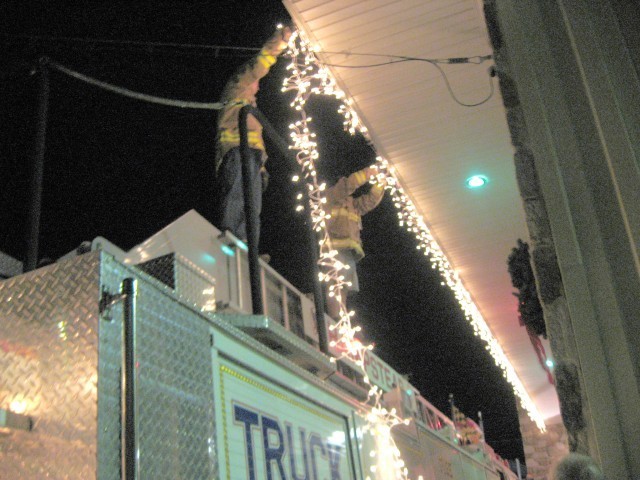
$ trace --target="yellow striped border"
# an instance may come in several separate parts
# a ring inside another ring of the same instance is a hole
[[[267,385],[257,381],[233,369],[226,365],[220,364],[220,389],[223,411],[223,439],[225,450],[225,459],[227,474],[226,476],[227,480],[231,480],[228,436],[227,413],[226,405],[227,401],[225,395],[225,375],[228,375],[290,404],[327,421],[335,422],[339,422],[343,419],[337,414],[334,416],[330,416],[320,410],[315,409],[291,396],[283,393]]]

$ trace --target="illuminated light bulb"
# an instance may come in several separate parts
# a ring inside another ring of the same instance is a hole
[[[487,177],[483,175],[474,175],[470,177],[465,181],[467,188],[474,189],[480,188],[486,186],[488,182],[489,181]]]

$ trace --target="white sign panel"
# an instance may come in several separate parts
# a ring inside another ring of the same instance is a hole
[[[222,430],[224,457],[220,459],[226,463],[227,479],[241,480],[347,480],[353,478],[353,469],[348,442],[348,426],[345,418],[305,399],[292,392],[270,382],[265,378],[231,363],[220,364],[220,388],[224,410]]]

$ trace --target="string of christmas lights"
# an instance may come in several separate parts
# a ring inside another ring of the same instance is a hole
[[[315,136],[309,128],[312,118],[308,116],[303,108],[311,94],[331,95],[342,101],[339,111],[345,118],[345,128],[353,134],[365,128],[359,123],[359,118],[327,69],[318,64],[311,43],[298,30],[291,37],[286,55],[292,60],[287,69],[290,73],[283,83],[282,92],[295,92],[290,105],[299,115],[299,119],[290,125],[291,149],[296,150],[296,158],[301,167],[308,190],[313,229],[319,234],[319,249],[320,281],[328,283],[329,296],[335,297],[339,305],[339,320],[329,328],[337,332],[336,339],[330,342],[330,346],[341,353],[340,358],[350,358],[362,372],[364,381],[370,387],[366,403],[370,407],[366,416],[366,429],[374,436],[378,445],[376,464],[371,467],[371,473],[375,475],[377,469],[384,464],[385,472],[393,474],[396,479],[408,480],[408,473],[391,433],[391,429],[398,424],[407,424],[408,420],[400,418],[395,409],[387,410],[382,403],[382,391],[371,383],[366,373],[364,360],[366,352],[372,349],[372,345],[364,345],[356,336],[361,329],[350,322],[355,312],[347,310],[343,289],[351,285],[342,272],[350,267],[336,259],[337,251],[332,246],[326,227],[326,221],[329,217],[324,208],[326,201],[323,193],[327,184],[319,182],[314,163],[319,158]],[[301,179],[296,176],[292,180],[297,183]],[[302,206],[298,205],[295,210],[303,210]],[[303,196],[299,195],[297,200],[302,200]],[[376,450],[370,453],[376,457]]]
[[[299,114],[299,120],[290,125],[291,148],[297,151],[296,157],[301,166],[308,190],[313,227],[320,237],[319,248],[320,281],[329,283],[329,296],[335,297],[340,305],[339,321],[330,329],[337,330],[337,340],[331,342],[331,346],[342,353],[340,358],[346,357],[355,362],[362,370],[365,382],[370,385],[364,366],[364,355],[372,346],[363,345],[356,337],[361,327],[352,324],[353,311],[347,311],[343,288],[349,285],[341,271],[350,268],[335,258],[337,251],[333,249],[326,228],[326,220],[329,216],[322,207],[326,202],[323,193],[327,185],[319,182],[314,163],[319,157],[314,133],[308,128],[313,119],[307,116],[304,107],[310,96],[314,94],[332,96],[343,102],[338,111],[344,116],[344,128],[352,134],[359,132],[370,141],[366,127],[361,123],[351,101],[340,88],[329,70],[318,61],[315,48],[301,30],[297,30],[291,37],[286,55],[292,60],[287,69],[291,74],[284,80],[282,92],[295,92],[290,106]],[[474,333],[486,343],[486,347],[531,419],[543,433],[546,429],[544,421],[498,342],[454,269],[433,237],[423,218],[401,185],[394,168],[385,158],[378,156],[375,161],[379,172],[369,180],[384,186],[389,192],[397,210],[399,224],[415,235],[418,249],[422,251],[432,265],[442,276],[441,284],[451,289]],[[382,393],[376,386],[371,386],[367,403],[372,407],[367,417],[368,429],[388,447],[384,451],[393,457],[392,463],[396,478],[407,479],[407,471],[390,432],[392,427],[407,421],[398,417],[395,411],[387,411],[382,405]],[[293,181],[301,180],[294,176]]]

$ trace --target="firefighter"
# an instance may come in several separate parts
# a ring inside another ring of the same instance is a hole
[[[220,101],[225,105],[218,115],[216,157],[216,223],[222,231],[229,230],[238,238],[246,242],[247,236],[241,171],[240,140],[238,121],[240,109],[246,105],[256,105],[256,95],[259,89],[259,81],[267,74],[287,45],[292,32],[290,26],[279,27],[263,46],[259,54],[243,65],[228,81],[222,93]],[[254,116],[249,115],[247,120],[248,136],[251,158],[250,167],[253,190],[253,201],[259,217],[262,203],[262,191],[266,188],[267,174],[265,167],[267,157],[262,136],[262,126]]]
[[[362,226],[361,217],[376,207],[380,202],[384,194],[384,183],[372,183],[368,192],[355,196],[361,187],[368,183],[379,172],[375,166],[369,166],[346,177],[342,177],[331,187],[327,191],[326,197],[327,201],[325,208],[330,217],[327,221],[327,230],[331,243],[332,248],[338,251],[336,258],[345,265],[349,265],[349,269],[341,271],[347,281],[351,282],[351,286],[347,288],[346,295],[350,291],[359,292],[359,283],[356,270],[356,265],[364,256],[360,233]],[[338,318],[340,305],[334,297],[329,296],[327,287],[327,313],[334,318]]]

